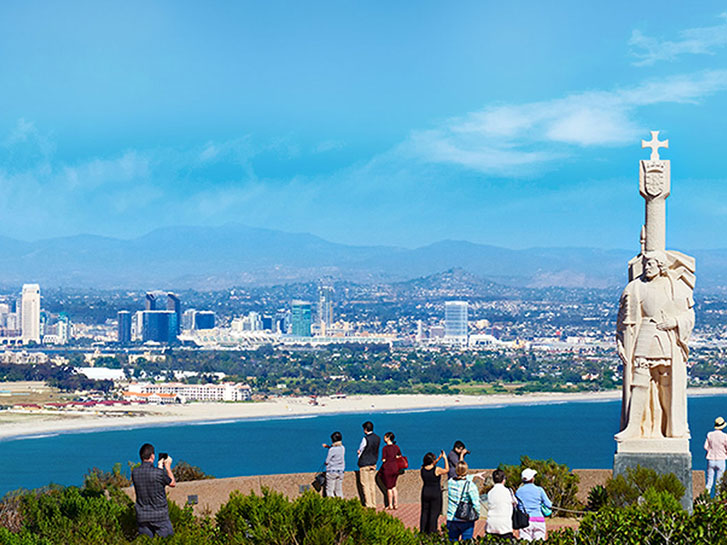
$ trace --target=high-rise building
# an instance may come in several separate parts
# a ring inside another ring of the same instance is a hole
[[[117,313],[118,326],[117,327],[117,334],[118,342],[122,344],[127,344],[131,342],[131,326],[132,322],[131,317],[131,312],[123,310]]]
[[[194,325],[195,315],[197,311],[194,309],[188,309],[183,312],[182,317],[181,326],[182,330],[194,330]]]
[[[258,312],[252,311],[247,314],[249,315],[237,319],[234,321],[236,325],[235,326],[238,331],[262,331],[262,317]]]
[[[160,310],[158,307],[158,292],[147,292],[145,295],[145,310],[148,311]]]
[[[194,329],[203,330],[214,329],[216,324],[216,317],[214,311],[196,311],[194,318]]]
[[[291,306],[291,335],[298,337],[310,337],[312,321],[311,317],[312,311],[312,306],[310,302],[294,300]]]
[[[465,343],[468,335],[468,303],[465,301],[447,301],[445,304],[445,338]]]
[[[319,289],[318,318],[321,334],[326,335],[333,323],[333,288],[329,286],[321,286]]]
[[[423,324],[422,320],[417,320],[417,328],[415,337],[415,341],[417,342],[421,342],[425,339]]]
[[[177,316],[175,312],[166,310],[153,310],[142,312],[142,341],[152,341],[171,344],[177,341]]]
[[[132,341],[142,341],[143,323],[143,315],[144,311],[137,311],[132,315],[131,332],[131,337]]]
[[[13,312],[6,316],[5,325],[7,331],[12,332],[18,333],[20,329],[20,320],[18,314]]]
[[[201,311],[194,309],[187,309],[182,315],[182,330],[203,330],[214,329],[216,324],[216,314],[212,311]]]
[[[56,325],[57,334],[60,344],[67,344],[71,336],[71,330],[70,323],[68,317],[64,314],[62,314],[59,319]]]
[[[290,332],[291,312],[289,311],[282,312],[278,312],[273,320],[273,330],[277,333],[283,334],[287,334]]]
[[[167,295],[167,302],[166,309],[175,313],[177,318],[176,323],[177,330],[176,331],[176,335],[178,335],[180,331],[182,317],[181,306],[181,299],[175,294],[170,291]]]
[[[11,312],[9,304],[0,303],[0,328],[5,328],[7,325],[7,319]]]
[[[40,343],[41,339],[40,326],[40,288],[38,284],[25,284],[22,289],[21,302],[21,333],[23,344],[31,342]]]

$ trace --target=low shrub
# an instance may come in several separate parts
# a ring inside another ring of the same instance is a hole
[[[6,495],[0,503],[0,527],[4,528],[12,532],[18,532],[22,529],[24,519],[22,511],[22,492],[13,492]]]
[[[199,480],[214,479],[214,477],[203,472],[199,467],[191,465],[185,461],[181,461],[172,468],[172,472],[177,482],[194,481]]]
[[[111,487],[123,488],[131,485],[131,481],[120,471],[122,467],[121,463],[115,463],[110,472],[105,472],[95,467],[90,470],[84,477],[84,483],[83,488],[88,491],[96,492],[100,494]]]
[[[625,507],[633,504],[638,501],[647,501],[646,492],[650,490],[659,494],[652,493],[647,497],[666,505],[672,503],[662,495],[665,494],[673,498],[677,504],[684,494],[685,488],[674,474],[660,474],[651,469],[638,466],[634,468],[627,468],[626,475],[620,475],[608,480],[605,486],[607,496],[606,505],[613,507]]]
[[[608,504],[608,492],[604,486],[600,485],[596,485],[589,491],[587,503],[586,508],[587,511],[597,511]]]
[[[233,543],[259,545],[333,545],[418,544],[416,536],[394,517],[365,508],[356,500],[345,500],[333,498],[324,498],[310,491],[291,501],[281,494],[265,489],[260,496],[254,494],[246,495],[233,492],[228,502],[222,506],[216,516],[217,524],[223,539]]]

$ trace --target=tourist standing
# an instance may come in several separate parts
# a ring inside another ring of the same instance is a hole
[[[448,478],[450,479],[455,478],[456,474],[456,468],[458,463],[464,461],[465,456],[471,452],[466,448],[463,442],[459,440],[455,441],[452,450],[447,454],[449,467]]]
[[[395,441],[395,435],[391,432],[387,432],[384,436],[385,445],[382,450],[382,465],[379,472],[380,473],[382,482],[387,492],[387,508],[392,509],[397,509],[398,505],[398,493],[396,485],[399,474],[399,460],[401,457],[401,452]]]
[[[513,493],[506,485],[506,479],[505,472],[500,469],[496,469],[492,475],[494,485],[487,495],[488,509],[486,528],[486,533],[497,535],[504,538],[513,538],[512,516],[513,512],[513,508],[516,503]]]
[[[331,434],[331,445],[323,444],[323,447],[328,448],[328,452],[325,463],[326,469],[326,497],[343,497],[342,487],[345,468],[345,448],[342,443],[342,434],[337,431]]]
[[[424,456],[422,468],[420,470],[420,475],[423,483],[421,493],[420,530],[423,533],[435,533],[438,529],[438,519],[441,513],[442,507],[442,498],[441,475],[447,475],[449,470],[448,461],[443,449],[439,456],[435,457],[434,453],[428,453]],[[444,467],[439,467],[436,465],[440,459],[444,459]]]
[[[475,521],[471,521],[461,520],[455,517],[458,506],[462,501],[471,503],[478,517],[480,513],[480,501],[478,488],[472,480],[472,477],[467,475],[468,470],[468,466],[466,462],[462,461],[455,466],[455,477],[449,480],[448,487],[447,529],[450,541],[467,540],[472,539],[474,530]]]
[[[136,497],[135,508],[139,533],[151,537],[167,537],[175,534],[169,516],[166,493],[166,486],[175,487],[176,481],[171,470],[171,458],[167,456],[160,460],[163,468],[154,467],[155,451],[153,445],[146,443],[141,446],[139,453],[141,464],[132,470],[131,475]]]
[[[363,493],[364,506],[376,508],[376,466],[378,461],[380,442],[380,437],[374,433],[374,426],[372,422],[367,421],[362,424],[364,435],[358,449],[358,459],[359,475]]]
[[[727,426],[727,422],[720,416],[715,421],[714,426],[714,430],[708,433],[704,444],[704,448],[707,452],[706,456],[707,462],[706,489],[712,496],[712,487],[714,484],[714,492],[716,493],[725,470],[725,460],[727,460],[727,435],[722,430]]]
[[[530,468],[523,469],[521,476],[523,483],[518,489],[516,493],[516,497],[529,516],[529,526],[520,530],[520,539],[528,541],[539,540],[545,540],[547,535],[546,530],[545,518],[542,509],[544,507],[548,509],[552,509],[552,503],[545,492],[542,488],[534,484],[534,479],[537,471]]]

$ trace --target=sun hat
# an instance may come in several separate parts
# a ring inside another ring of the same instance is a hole
[[[527,468],[522,471],[521,476],[523,481],[529,481],[533,480],[537,472],[536,470],[529,468]]]
[[[715,419],[714,428],[718,430],[724,429],[727,425],[727,423],[724,419],[724,418],[720,416]]]

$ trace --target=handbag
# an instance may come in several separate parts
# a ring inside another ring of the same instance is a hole
[[[553,512],[551,508],[549,508],[543,504],[541,504],[541,511],[544,517],[548,517],[552,515],[552,511]]]
[[[397,459],[399,474],[403,474],[405,471],[409,466],[407,457],[403,456],[402,456]]]
[[[468,495],[465,500],[465,494],[471,481],[467,481],[460,496],[460,499],[454,514],[454,518],[461,520],[470,522],[475,521],[479,518],[479,515],[475,509]]]
[[[513,499],[517,503],[513,506],[512,519],[512,526],[513,530],[517,530],[525,528],[529,525],[529,515],[521,507],[520,502],[517,501],[513,494]],[[511,493],[512,496],[512,490]]]
[[[520,509],[522,508],[518,505],[519,506],[514,507],[512,515],[512,526],[514,530],[525,528],[529,525],[529,515],[524,511]]]
[[[326,472],[322,471],[315,474],[314,479],[312,483],[313,488],[319,493],[325,486],[326,482]]]

